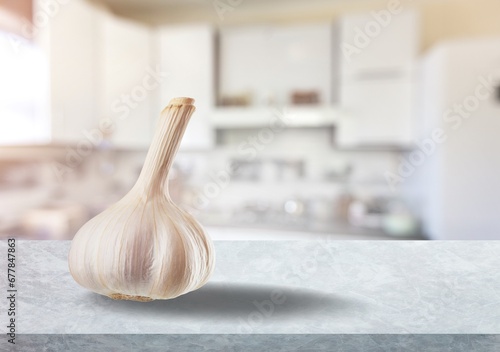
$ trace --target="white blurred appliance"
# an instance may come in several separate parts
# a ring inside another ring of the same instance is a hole
[[[431,239],[446,240],[483,240],[500,239],[500,38],[486,38],[451,41],[441,44],[432,49],[424,58],[422,63],[420,112],[423,122],[420,141],[430,137],[442,128],[446,136],[446,141],[436,144],[435,148],[420,166],[416,166],[415,172],[407,181],[415,186],[422,211],[424,231]]]

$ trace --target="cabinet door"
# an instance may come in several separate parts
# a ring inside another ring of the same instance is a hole
[[[281,104],[290,104],[292,91],[309,90],[318,92],[321,103],[329,103],[331,99],[331,83],[332,34],[333,30],[330,23],[323,24],[283,26],[248,26],[228,28],[221,31],[220,38],[220,94],[225,95],[236,95],[248,93],[252,96],[254,105],[265,105],[272,101]]]
[[[219,40],[219,96],[250,95],[253,105],[261,105],[272,96],[277,94],[279,87],[279,81],[273,77],[279,74],[280,65],[276,48],[273,44],[272,37],[275,30],[274,26],[254,25],[256,26],[242,26],[225,28],[220,31]]]
[[[98,108],[97,104],[98,92],[98,77],[99,73],[97,55],[98,23],[99,19],[98,10],[85,1],[75,0],[61,6],[57,15],[50,18],[49,25],[37,29],[37,36],[44,45],[45,50],[50,61],[51,95],[51,113],[53,141],[61,143],[76,143],[86,138],[84,133],[97,127],[97,120]]]
[[[337,142],[340,147],[352,147],[373,146],[408,147],[413,141],[413,85],[411,72],[407,72],[392,76],[375,78],[353,77],[344,77],[341,88],[340,97],[343,115],[339,123]]]
[[[407,69],[412,65],[418,53],[419,43],[419,15],[414,11],[406,11],[396,14],[391,14],[388,9],[381,12],[374,11],[370,13],[346,16],[340,20],[340,70],[341,74],[349,75],[361,71]]]
[[[274,48],[275,57],[270,59],[274,62],[273,69],[275,73],[269,77],[277,83],[278,94],[283,96],[283,103],[292,104],[291,94],[295,91],[314,91],[318,93],[320,104],[327,104],[331,102],[332,68],[332,33],[333,29],[330,23],[325,24],[282,26],[277,26],[270,39],[271,44]]]
[[[189,123],[180,148],[185,149],[202,149],[211,147],[213,143],[213,132],[210,122],[211,112],[214,106],[214,31],[209,25],[188,25],[184,26],[175,26],[161,27],[157,34],[157,41],[159,49],[159,60],[162,70],[168,77],[162,82],[158,102],[158,115],[173,97],[187,96],[195,99],[196,111]]]
[[[102,55],[100,59],[101,64],[102,84],[101,108],[100,118],[112,118],[114,127],[111,139],[113,145],[123,148],[147,148],[151,140],[151,124],[154,116],[152,106],[153,96],[160,85],[159,78],[155,72],[156,68],[151,65],[151,57],[152,33],[148,27],[123,19],[118,18],[110,14],[104,14],[102,18],[101,49]]]

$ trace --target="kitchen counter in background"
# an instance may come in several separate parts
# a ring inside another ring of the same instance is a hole
[[[228,240],[237,241],[260,240],[322,240],[326,238],[333,240],[422,240],[426,239],[422,235],[402,236],[389,236],[379,229],[369,229],[360,227],[356,227],[345,223],[320,223],[316,222],[311,224],[277,225],[267,224],[234,224],[229,225],[221,223],[217,225],[213,224],[203,224],[207,232],[213,240]],[[14,237],[23,240],[44,240],[51,239],[45,237],[35,238],[20,227],[14,227],[0,232],[0,240]],[[74,236],[78,229],[73,229],[65,239]]]
[[[39,343],[72,349],[86,336],[66,334],[95,334],[85,342],[86,350],[96,350],[106,345],[127,343],[127,349],[142,346],[141,350],[167,345],[190,351],[223,350],[222,346],[241,345],[240,351],[265,350],[275,346],[277,350],[335,350],[334,346],[341,346],[343,351],[361,351],[414,350],[492,351],[500,349],[500,338],[489,334],[500,334],[500,242],[470,241],[427,242],[421,241],[336,241],[326,238],[320,241],[216,241],[217,264],[213,277],[207,285],[199,290],[171,300],[146,303],[113,300],[90,292],[77,285],[68,272],[67,257],[70,241],[16,241],[18,300],[18,349],[26,342],[25,351]],[[7,241],[0,241],[0,250],[7,254]],[[6,277],[2,274],[2,290],[6,289]],[[154,334],[158,335],[137,336],[129,334]]]
[[[293,225],[280,226],[268,224],[237,224],[228,226],[223,224],[217,225],[205,225],[204,227],[213,240],[235,240],[237,241],[254,240],[323,240],[327,238],[330,240],[383,240],[387,241],[396,240],[425,240],[425,236],[418,234],[407,236],[391,236],[378,229],[372,229],[353,226],[345,223],[330,223],[316,223],[301,225],[297,224]]]

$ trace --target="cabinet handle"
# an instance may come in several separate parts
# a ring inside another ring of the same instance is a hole
[[[401,70],[397,69],[393,69],[391,70],[369,71],[365,71],[359,72],[356,76],[356,80],[361,81],[384,79],[393,79],[402,77],[404,72]]]

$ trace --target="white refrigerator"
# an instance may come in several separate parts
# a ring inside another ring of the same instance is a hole
[[[418,113],[420,124],[419,139],[421,147],[417,147],[412,159],[416,163],[413,174],[409,176],[406,183],[411,190],[421,212],[424,233],[431,239],[444,240],[500,240],[500,38],[483,38],[477,39],[457,40],[443,43],[435,47],[423,58],[420,69],[420,79]],[[423,155],[423,161],[419,159]]]

